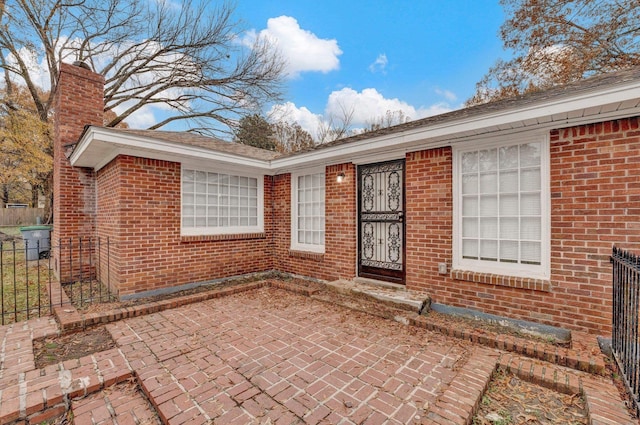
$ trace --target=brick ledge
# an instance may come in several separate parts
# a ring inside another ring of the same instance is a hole
[[[109,323],[124,319],[153,313],[211,299],[222,297],[267,287],[275,288],[289,291],[301,295],[310,296],[316,292],[312,289],[305,288],[292,284],[275,280],[262,280],[244,284],[165,299],[157,301],[151,301],[127,307],[120,307],[105,311],[83,314],[79,313],[69,302],[62,307],[54,309],[54,315],[60,327],[62,333],[65,333],[87,328],[92,326]],[[56,281],[52,283],[54,290],[64,292]]]
[[[181,236],[180,239],[181,242],[191,242],[214,241],[227,241],[234,240],[257,239],[262,239],[266,238],[266,234],[263,232],[261,233],[233,234],[213,235],[187,236]]]
[[[558,346],[544,342],[507,334],[502,334],[474,328],[455,327],[445,324],[429,321],[428,316],[417,316],[409,318],[409,324],[449,336],[465,340],[492,348],[547,362],[596,375],[607,375],[605,356],[600,351],[594,336],[590,336],[572,330],[572,345],[575,339],[580,341],[577,345],[587,348],[576,349]]]
[[[477,272],[458,270],[452,270],[450,274],[451,278],[458,280],[499,286],[503,286],[520,289],[527,289],[545,292],[551,292],[551,281],[540,279],[519,277]]]
[[[307,259],[320,262],[324,260],[324,254],[322,253],[318,253],[306,251],[302,251],[294,250],[290,249],[288,253],[289,256],[294,258],[298,258]]]
[[[452,337],[463,339],[482,345],[571,368],[599,375],[606,375],[604,356],[601,354],[594,337],[572,331],[572,340],[580,339],[579,347],[587,347],[582,349],[574,349],[552,345],[544,342],[509,335],[450,326],[429,321],[427,316],[416,315],[407,316],[407,323],[414,326],[424,328]],[[117,308],[106,311],[82,314],[69,304],[54,310],[54,314],[59,324],[62,334],[93,326],[113,322],[123,319],[157,312],[189,304],[240,293],[267,287],[282,289],[305,296],[312,296],[317,292],[313,289],[274,279],[268,279],[259,281],[161,300],[148,302],[133,306]],[[53,292],[63,292],[58,283],[53,281],[52,286]],[[371,310],[366,312],[372,314]]]
[[[556,366],[538,362],[512,353],[502,353],[497,362],[497,369],[503,370],[516,376],[525,381],[551,389],[558,392],[570,395],[581,394],[585,399],[589,422],[593,424],[634,424],[623,404],[618,399],[618,392],[611,380],[591,375],[586,376],[574,373],[568,369],[564,370]]]

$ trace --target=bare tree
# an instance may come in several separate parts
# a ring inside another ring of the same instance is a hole
[[[188,120],[191,130],[203,133],[216,133],[230,129],[221,128],[220,122],[232,128],[249,107],[255,109],[265,102],[279,99],[284,62],[268,42],[259,38],[249,50],[240,42],[240,26],[233,18],[234,8],[226,2],[210,6],[208,1],[184,0],[179,7],[168,1],[124,0],[0,0],[0,52],[3,58],[0,64],[5,71],[5,84],[19,83],[26,86],[32,96],[38,114],[43,121],[48,120],[57,82],[59,60],[81,60],[106,77],[105,96],[105,110],[114,112],[106,126],[116,126],[143,108],[155,105],[161,106],[167,113],[164,119],[148,128],[156,129],[177,121]],[[45,64],[45,81],[38,80],[42,74],[37,64]],[[39,90],[42,85],[50,89],[44,97]]]
[[[331,142],[352,135],[351,126],[355,110],[340,103],[340,113],[332,113],[319,123],[316,134],[317,140],[319,144]]]
[[[411,118],[405,114],[402,110],[394,110],[396,111],[387,110],[385,114],[381,116],[375,118],[371,120],[367,120],[365,129],[363,129],[363,132],[369,131],[373,131],[405,123],[411,121]]]
[[[296,152],[309,149],[315,146],[315,142],[312,136],[297,123],[289,123],[285,121],[279,121],[270,125],[272,129],[277,151],[284,153]]]
[[[500,34],[506,49],[514,51],[513,60],[499,60],[477,84],[475,95],[467,101],[468,105],[483,103],[578,80],[594,74],[604,73],[640,65],[640,2],[636,0],[501,0],[507,19],[501,28]]]

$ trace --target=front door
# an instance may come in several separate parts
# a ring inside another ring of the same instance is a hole
[[[404,160],[397,160],[388,162],[358,166],[358,222],[359,227],[358,276],[404,284],[405,274],[404,229]]]

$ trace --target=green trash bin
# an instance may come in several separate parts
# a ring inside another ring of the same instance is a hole
[[[50,240],[51,226],[43,225],[37,226],[29,226],[21,227],[20,230],[25,243],[26,259],[29,260],[37,260],[41,258],[48,258],[50,251]]]

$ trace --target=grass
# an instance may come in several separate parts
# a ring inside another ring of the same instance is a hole
[[[21,238],[20,226],[0,226],[0,232],[1,232],[9,236],[18,237],[16,238]]]
[[[24,242],[20,239],[12,241],[3,241],[0,250],[0,283],[1,287],[0,298],[0,324],[4,325],[24,320],[42,315],[46,315],[50,313],[49,301],[47,287],[50,276],[49,264],[48,260],[25,261]],[[2,227],[0,230],[3,234],[16,237],[20,236],[19,227]]]
[[[0,227],[0,325],[8,324],[51,313],[48,294],[48,286],[51,279],[55,279],[50,268],[52,264],[48,259],[26,261],[25,246],[19,227]],[[77,309],[86,308],[89,304],[114,301],[114,297],[97,281],[87,281],[83,279],[82,283],[65,284],[64,288],[72,303]]]

